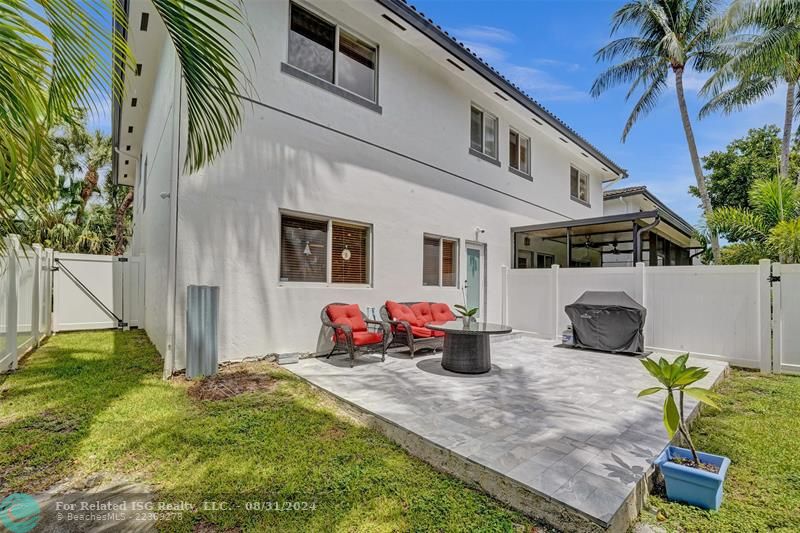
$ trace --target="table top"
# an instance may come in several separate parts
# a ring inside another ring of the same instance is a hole
[[[467,326],[462,325],[464,321],[460,320],[450,321],[442,323],[430,323],[425,325],[429,329],[443,331],[447,333],[481,335],[498,334],[509,333],[513,330],[510,326],[485,322],[475,322],[471,323]]]

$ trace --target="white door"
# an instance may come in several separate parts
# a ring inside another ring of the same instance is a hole
[[[485,278],[486,274],[485,270],[485,244],[468,242],[466,245],[466,277],[465,281],[466,303],[468,308],[479,307],[478,317],[485,317]]]

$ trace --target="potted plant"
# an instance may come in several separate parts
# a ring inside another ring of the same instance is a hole
[[[723,484],[730,460],[726,457],[696,451],[690,436],[684,417],[684,397],[689,396],[705,404],[718,408],[714,400],[714,395],[706,389],[691,386],[709,373],[705,368],[686,366],[689,354],[678,356],[672,364],[663,357],[657,362],[648,358],[640,360],[650,374],[660,382],[661,386],[652,387],[642,390],[638,396],[642,397],[662,391],[667,392],[663,407],[663,418],[664,424],[671,440],[678,431],[687,444],[689,449],[670,445],[659,455],[655,462],[659,467],[664,477],[668,500],[679,501],[707,509],[717,510],[722,502]],[[675,398],[676,391],[678,395],[677,404]]]
[[[462,318],[463,323],[464,327],[468,327],[471,323],[475,323],[477,321],[475,317],[479,310],[479,307],[472,308],[468,308],[464,305],[457,304],[453,306]]]

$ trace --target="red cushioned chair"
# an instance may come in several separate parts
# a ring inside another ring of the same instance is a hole
[[[426,302],[408,302],[400,303],[388,300],[380,309],[381,318],[391,327],[392,340],[390,346],[400,345],[408,347],[412,359],[417,351],[424,349],[440,350],[443,346],[444,332],[436,331],[427,328],[425,324],[455,320],[455,317],[446,304]]]
[[[366,353],[380,351],[382,356],[381,360],[385,362],[385,353],[390,339],[389,326],[380,321],[368,319],[356,304],[330,303],[321,310],[321,320],[324,325],[332,328],[334,345],[327,358],[337,353],[341,354],[346,353],[350,358],[350,367],[354,365],[355,356],[359,353]],[[368,328],[372,326],[373,332]]]

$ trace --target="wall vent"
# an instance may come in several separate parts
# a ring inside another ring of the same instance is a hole
[[[135,75],[137,76],[141,76],[142,70],[142,64],[137,62],[135,70]]]
[[[508,98],[506,97],[502,94],[496,91],[495,92],[494,94],[504,101],[508,101]]]
[[[462,72],[466,70],[465,69],[455,62],[449,58],[447,58],[446,61]]]
[[[140,29],[142,31],[147,31],[149,22],[149,13],[145,13],[147,12],[141,14]]]
[[[131,107],[136,107],[138,103],[138,99],[136,98],[132,98],[131,103]]]

